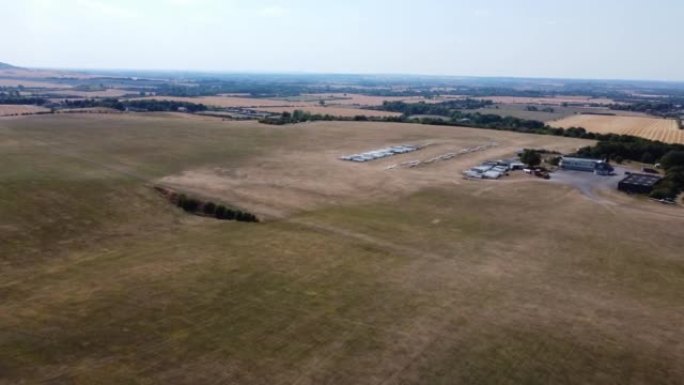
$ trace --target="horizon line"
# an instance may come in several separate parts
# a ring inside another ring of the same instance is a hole
[[[620,82],[643,82],[676,83],[684,84],[684,79],[677,80],[657,78],[614,78],[559,76],[532,76],[510,75],[472,75],[438,74],[395,72],[339,72],[317,71],[289,71],[267,70],[239,70],[197,69],[174,69],[130,68],[64,67],[55,67],[49,66],[43,67],[19,66],[5,62],[1,62],[19,69],[38,70],[47,70],[71,72],[85,71],[90,72],[104,71],[113,72],[143,72],[211,74],[259,75],[324,76],[347,76],[396,77],[471,79],[502,79],[525,80],[535,80],[539,81],[548,80],[589,81]]]

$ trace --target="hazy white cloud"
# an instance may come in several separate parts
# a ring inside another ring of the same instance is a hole
[[[94,13],[100,16],[124,18],[135,18],[141,15],[134,10],[114,3],[101,0],[76,0],[76,5],[89,12]]]
[[[196,7],[200,7],[205,6],[211,1],[209,0],[167,0],[169,5],[176,6],[189,7],[191,6]]]
[[[269,17],[281,17],[285,16],[289,14],[289,10],[288,9],[281,6],[273,5],[269,6],[267,6],[260,9],[259,12],[261,15]]]

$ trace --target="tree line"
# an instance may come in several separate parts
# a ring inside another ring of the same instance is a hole
[[[47,103],[47,99],[39,97],[27,96],[22,96],[20,92],[21,91],[13,90],[7,91],[0,91],[0,104],[13,105],[43,105]]]
[[[495,104],[490,100],[484,100],[467,98],[462,100],[452,100],[439,103],[408,103],[400,101],[384,101],[382,106],[377,109],[381,110],[401,113],[407,117],[414,115],[425,115],[452,116],[456,110],[469,110],[487,107]]]
[[[181,194],[176,197],[176,205],[185,211],[193,214],[213,217],[220,220],[233,220],[243,222],[259,222],[257,217],[250,213],[239,210],[229,208],[221,204],[216,204],[212,202],[206,202],[193,198],[188,198],[185,194]]]
[[[63,105],[68,108],[91,108],[96,107],[109,108],[121,111],[131,110],[131,109],[143,111],[157,112],[158,111],[178,111],[197,112],[209,110],[207,105],[188,102],[163,100],[121,100],[114,98],[105,98],[101,99],[88,99],[64,100]]]
[[[393,122],[401,123],[407,121],[402,117],[370,117],[365,115],[347,116],[337,116],[329,114],[314,114],[301,110],[294,110],[292,113],[288,112],[284,112],[280,114],[260,119],[259,122],[264,124],[279,125],[294,124],[306,122],[323,121],[370,121]]]
[[[155,186],[154,189],[172,203],[186,212],[197,215],[204,216],[213,217],[220,220],[234,220],[244,222],[259,222],[258,218],[253,214],[240,210],[227,207],[221,204],[217,204],[213,202],[207,202],[194,198],[189,197],[184,194],[180,194],[165,187]]]

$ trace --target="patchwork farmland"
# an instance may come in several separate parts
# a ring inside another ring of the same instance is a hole
[[[604,134],[609,133],[629,135],[641,137],[652,140],[656,140],[667,143],[677,143],[684,144],[684,130],[679,129],[677,122],[675,120],[652,117],[626,116],[610,116],[581,114],[567,117],[556,121],[550,122],[551,126],[563,128],[576,127],[583,127],[589,132]]]

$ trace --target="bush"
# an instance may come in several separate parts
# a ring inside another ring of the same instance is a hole
[[[666,186],[662,186],[652,191],[649,196],[652,198],[657,199],[672,199],[676,197],[677,193],[673,191],[668,187]]]
[[[555,156],[557,157],[553,157],[548,160],[548,163],[554,166],[558,166],[560,163],[561,157],[559,156]]]
[[[217,219],[225,219],[227,210],[225,206],[221,205],[218,205],[215,210],[214,215]]]
[[[187,212],[197,212],[201,204],[201,202],[195,199],[189,198],[188,198],[183,201],[181,208]]]
[[[210,202],[209,202],[205,204],[204,205],[202,209],[205,214],[210,215],[214,215],[216,211],[216,206],[214,203]]]
[[[187,199],[187,196],[184,194],[180,194],[177,199],[176,202],[176,204],[177,206],[182,208],[184,204],[184,203]]]
[[[660,161],[661,166],[666,170],[673,167],[680,166],[684,166],[684,151],[670,151],[662,157]]]
[[[649,152],[645,152],[640,159],[642,163],[651,164],[653,164],[655,161],[655,157]]]
[[[521,161],[526,164],[530,167],[538,166],[541,162],[541,158],[540,154],[536,151],[535,150],[525,149],[521,156],[520,157]]]

